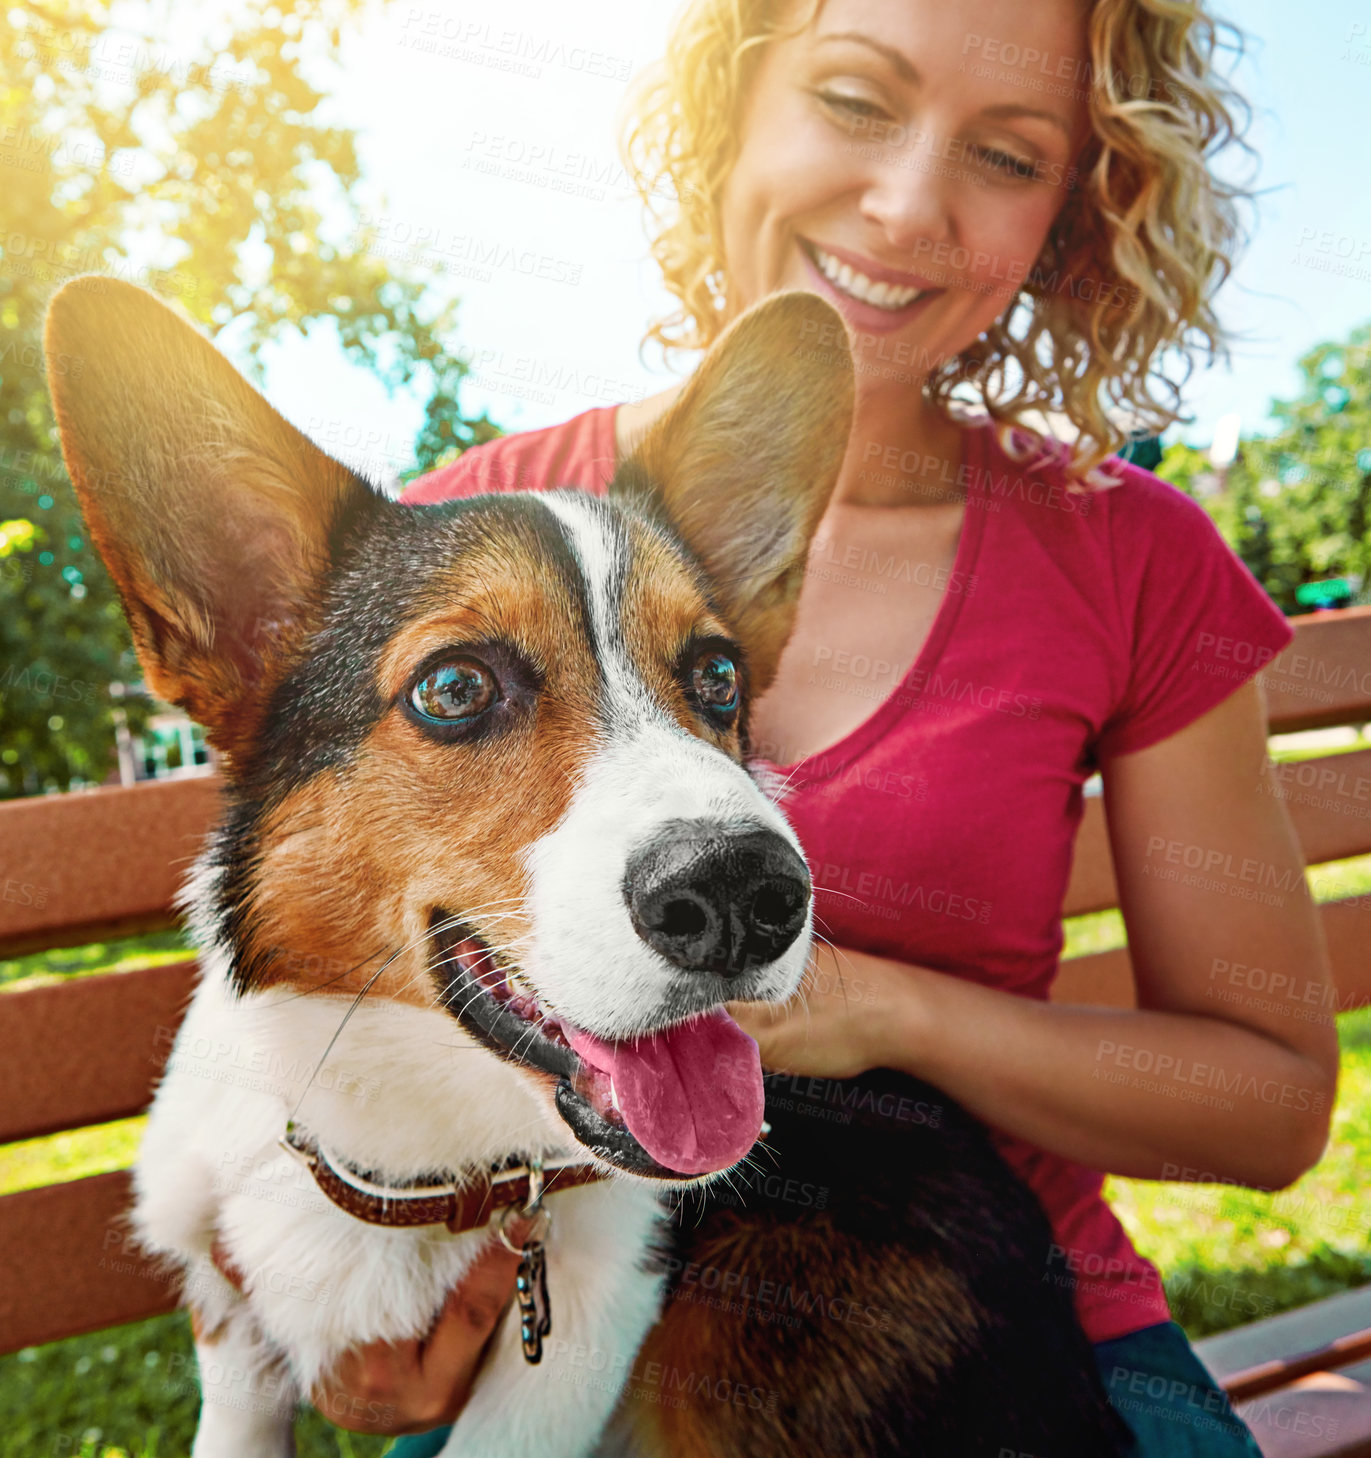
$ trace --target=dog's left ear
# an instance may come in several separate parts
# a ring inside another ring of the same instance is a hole
[[[792,291],[771,296],[738,318],[711,348],[680,395],[617,473],[608,495],[650,512],[663,512],[711,577],[723,610],[748,654],[750,690],[757,694],[771,681],[793,622],[810,543],[833,490],[850,436],[854,399],[853,366],[846,326],[836,310],[815,293]]]
[[[91,534],[120,593],[148,685],[161,698],[186,708],[231,760],[255,738],[267,701],[308,627],[328,560],[331,533],[347,509],[371,495],[367,487],[284,420],[194,328],[145,290],[118,281],[89,275],[66,284],[49,303],[44,343],[49,361],[65,357],[66,369],[49,369],[49,382],[66,464]]]

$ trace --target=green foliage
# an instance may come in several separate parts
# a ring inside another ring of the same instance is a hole
[[[1283,612],[1303,612],[1294,595],[1301,584],[1331,577],[1356,577],[1365,586],[1371,574],[1371,327],[1363,324],[1340,343],[1323,343],[1299,360],[1303,386],[1295,400],[1273,402],[1272,411],[1280,425],[1275,435],[1244,440],[1222,495],[1200,498],[1224,536]],[[1213,473],[1202,453],[1177,444],[1166,452],[1157,473],[1195,496],[1198,478]]]
[[[360,175],[353,134],[328,122],[325,86],[332,77],[341,33],[362,0],[244,0],[230,29],[163,0],[132,0],[116,9],[97,0],[76,0],[59,8],[17,0],[0,31],[0,520],[33,529],[0,552],[0,797],[102,781],[112,767],[114,714],[122,708],[137,733],[150,706],[134,698],[112,703],[108,685],[140,679],[115,591],[89,541],[60,459],[43,373],[41,325],[48,296],[68,277],[97,271],[144,284],[179,305],[211,336],[236,319],[235,344],[258,374],[262,346],[291,329],[331,328],[346,355],[371,370],[391,389],[418,379],[429,386],[430,404],[416,454],[420,467],[498,432],[487,419],[466,420],[457,399],[464,368],[454,357],[455,304],[429,301],[425,282],[396,274],[373,250],[358,194]],[[84,360],[58,358],[51,368],[78,375]]]

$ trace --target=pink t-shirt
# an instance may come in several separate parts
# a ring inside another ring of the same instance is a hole
[[[816,919],[834,943],[946,972],[1027,997],[1046,999],[1063,945],[1062,910],[1087,780],[1106,756],[1144,749],[1176,732],[1219,703],[1293,639],[1293,630],[1195,501],[1145,470],[1114,460],[1119,484],[1087,497],[1068,493],[1056,464],[1016,465],[986,426],[969,430],[963,474],[967,505],[959,547],[934,624],[914,665],[896,686],[859,661],[824,664],[837,689],[869,696],[873,713],[842,741],[781,771],[789,781],[783,806],[806,849],[816,888]],[[1071,1286],[1084,1330],[1095,1343],[1169,1319],[1157,1268],[1138,1254],[1101,1194],[1104,1175],[997,1132],[996,1145],[1045,1206],[1059,1246],[1047,1277]],[[614,470],[614,408],[589,411],[560,426],[490,442],[411,485],[404,501],[431,502],[482,492],[573,485],[602,495]],[[898,557],[851,559],[836,551],[810,569],[860,573],[867,588],[910,567]]]

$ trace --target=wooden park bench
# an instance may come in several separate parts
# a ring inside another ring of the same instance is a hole
[[[206,777],[0,803],[0,956],[78,945],[169,927],[173,894],[217,811],[218,782]],[[144,1111],[194,984],[195,963],[176,963],[0,992],[0,1144],[125,1118]],[[130,1177],[122,1170],[0,1197],[0,1354],[169,1312],[177,1298],[164,1276],[142,1257],[125,1231]],[[1371,1454],[1371,1291],[1370,1286],[1200,1342],[1199,1352],[1241,1406],[1270,1458]],[[1370,607],[1296,618],[1296,642],[1265,671],[1272,731],[1278,734],[1371,720],[1371,611]],[[1281,783],[1307,859],[1312,865],[1371,852],[1371,748],[1312,760],[1282,774]],[[1342,1011],[1371,1002],[1371,896],[1327,903],[1322,910]],[[1089,797],[1063,913],[1069,917],[1118,905],[1102,801]],[[1131,1006],[1134,992],[1127,954],[1123,949],[1067,960],[1053,995],[1059,1001]],[[224,1076],[252,1073],[234,1068],[228,1051]]]

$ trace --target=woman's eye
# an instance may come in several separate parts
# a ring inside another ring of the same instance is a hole
[[[836,114],[846,125],[858,119],[865,120],[884,115],[883,109],[876,103],[862,97],[839,92],[821,90],[816,94],[825,107]]]
[[[440,664],[415,683],[410,692],[409,699],[411,708],[423,718],[441,723],[452,724],[475,718],[493,705],[499,696],[499,686],[492,672],[478,660],[462,658]]]
[[[739,701],[738,669],[732,659],[723,653],[713,652],[702,657],[693,668],[692,675],[694,691],[701,705],[721,716],[731,715],[737,709]]]
[[[1037,175],[1037,164],[1032,160],[993,149],[978,149],[980,159],[994,170],[1002,172],[1019,180],[1032,181]]]

